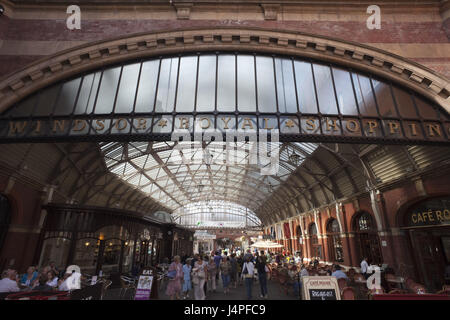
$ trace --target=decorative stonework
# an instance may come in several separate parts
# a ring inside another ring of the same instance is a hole
[[[54,83],[81,73],[109,65],[138,58],[150,58],[155,56],[173,54],[192,51],[250,51],[310,58],[343,65],[381,76],[408,87],[434,101],[450,113],[450,80],[418,64],[380,50],[363,45],[300,33],[278,31],[255,28],[242,28],[226,27],[211,29],[196,29],[149,33],[120,38],[112,40],[83,45],[42,59],[19,71],[14,74],[0,80],[0,113],[28,95]]]
[[[190,17],[191,8],[193,7],[193,3],[175,3],[174,6],[176,10],[177,18],[178,19],[184,20],[188,20]]]
[[[266,20],[277,20],[277,16],[279,11],[280,11],[280,4],[261,4],[262,10],[263,8],[264,18]]]

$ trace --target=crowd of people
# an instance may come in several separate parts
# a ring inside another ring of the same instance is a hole
[[[2,272],[0,283],[0,293],[8,293],[32,291],[68,291],[72,288],[69,283],[69,279],[75,271],[70,269],[70,267],[65,270],[58,270],[54,262],[50,262],[49,264],[39,269],[35,266],[28,266],[26,273],[19,275],[16,269],[7,269]]]
[[[238,251],[229,252],[227,251],[218,251],[207,254],[196,254],[192,257],[185,255],[181,257],[175,256],[172,263],[168,266],[167,275],[169,279],[165,293],[172,299],[189,299],[193,290],[193,298],[196,300],[205,300],[207,296],[210,292],[216,292],[219,281],[221,281],[224,295],[230,294],[230,290],[238,288],[241,284],[245,286],[247,299],[252,299],[252,289],[254,280],[257,277],[260,288],[260,298],[268,298],[267,281],[267,277],[270,272],[269,265],[269,261],[273,260],[273,256],[267,252],[262,251],[252,253],[250,249],[245,254]]]

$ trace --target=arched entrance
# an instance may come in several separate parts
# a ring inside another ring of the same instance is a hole
[[[448,284],[450,280],[446,274],[450,265],[450,196],[440,196],[421,200],[421,201],[410,206],[400,218],[399,222],[402,227],[407,233],[412,256],[414,260],[420,282],[426,285],[427,289],[433,292],[440,290],[444,284]]]
[[[359,255],[358,261],[362,261],[363,258],[367,258],[370,265],[371,264],[380,264],[383,262],[381,253],[380,242],[377,230],[376,225],[373,218],[370,213],[363,211],[356,214],[353,220],[353,229],[355,233],[355,237],[356,245]]]
[[[344,256],[342,243],[341,236],[341,232],[339,224],[336,219],[331,219],[327,224],[326,231],[327,229],[327,239],[328,243],[329,261],[341,263],[344,262]]]

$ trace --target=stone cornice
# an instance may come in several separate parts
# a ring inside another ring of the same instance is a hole
[[[389,53],[363,45],[309,34],[253,28],[226,27],[226,28],[180,30],[140,34],[111,40],[91,43],[44,58],[0,80],[0,113],[28,95],[42,88],[86,71],[138,58],[149,58],[162,55],[180,54],[186,52],[217,51],[249,51],[311,58],[347,66],[363,71],[373,73],[408,87],[436,102],[450,113],[450,83],[448,79],[418,64]]]

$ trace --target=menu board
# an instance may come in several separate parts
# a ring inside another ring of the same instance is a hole
[[[338,284],[336,278],[331,276],[302,276],[303,292],[303,300],[340,300],[340,292]]]
[[[153,281],[153,277],[152,272],[151,270],[144,270],[142,274],[140,275],[137,286],[135,296],[135,300],[149,300]]]

